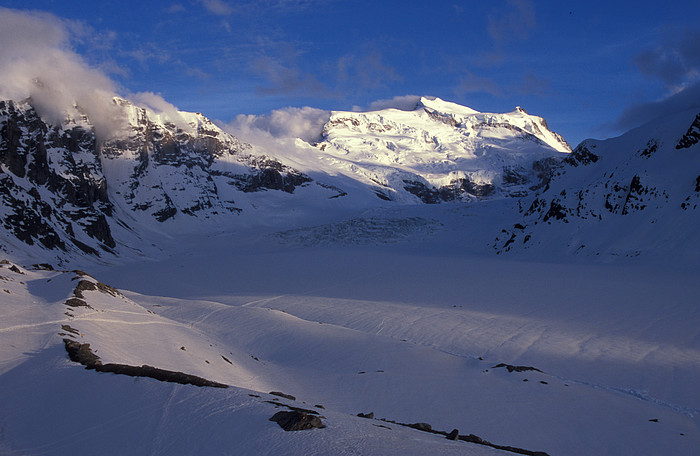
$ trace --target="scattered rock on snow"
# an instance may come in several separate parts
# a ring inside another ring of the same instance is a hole
[[[64,304],[70,307],[85,307],[90,308],[92,307],[87,304],[87,302],[81,299],[77,298],[68,298],[70,299],[66,300]]]
[[[86,280],[80,280],[80,281],[75,288],[73,292],[76,297],[80,298],[84,298],[83,291],[88,291],[97,290],[96,286],[93,282]]]
[[[308,413],[297,411],[279,411],[268,420],[276,422],[286,431],[293,431],[306,430],[316,428],[325,428],[325,426],[318,416],[308,414]]]
[[[66,331],[66,332],[78,335],[80,334],[79,331],[69,325],[62,325],[62,330]]]
[[[97,366],[102,364],[100,358],[91,351],[90,344],[81,344],[78,342],[67,339],[63,339],[67,353],[72,361],[85,365],[88,369],[92,368],[93,369]]]
[[[268,394],[285,398],[291,400],[296,400],[296,397],[294,396],[283,393],[281,392],[273,391]]]
[[[277,402],[275,400],[271,401],[262,401],[271,404],[277,407],[285,407],[291,411],[302,412],[311,415],[319,415],[320,417],[319,413],[313,410],[308,409],[294,406]]]
[[[112,295],[113,296],[122,296],[120,292],[115,288],[98,281],[92,281],[81,279],[78,283],[74,290],[74,295],[77,297],[82,298],[84,297],[82,293],[84,291],[91,291],[98,290],[103,293]],[[80,275],[81,276],[86,274]]]
[[[541,370],[534,367],[528,366],[519,366],[511,365],[503,363],[501,363],[497,365],[492,367],[493,368],[498,368],[505,367],[510,373],[515,372],[533,371],[542,372]]]
[[[422,431],[427,432],[431,432],[433,427],[429,424],[420,422],[422,423],[419,423],[407,424],[408,427]]]
[[[458,440],[481,445],[517,454],[533,456],[549,456],[546,452],[534,451],[516,447],[500,445],[492,443],[480,437],[473,434],[464,435],[460,435],[458,430],[454,429],[450,432],[432,429],[431,425],[427,423],[415,423],[411,424],[399,422],[382,418],[381,421],[395,424],[415,429],[420,431],[443,436],[448,439],[453,440]],[[364,414],[358,414],[358,416],[362,416]]]

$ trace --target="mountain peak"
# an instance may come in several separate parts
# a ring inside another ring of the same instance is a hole
[[[463,116],[467,116],[481,113],[473,109],[453,102],[445,101],[437,97],[423,96],[418,101],[416,109],[424,109],[426,108],[445,113],[457,114]]]

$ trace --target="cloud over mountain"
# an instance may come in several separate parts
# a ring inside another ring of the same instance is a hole
[[[700,107],[700,29],[696,30],[685,30],[673,36],[663,39],[655,46],[640,53],[634,58],[633,62],[641,73],[648,77],[660,81],[666,88],[668,95],[662,98],[650,101],[635,103],[623,110],[614,123],[614,127],[620,130],[626,130],[652,120],[676,112]]]
[[[260,134],[267,134],[275,138],[299,138],[308,142],[318,139],[324,124],[329,120],[331,113],[324,110],[308,107],[299,108],[289,107],[283,109],[275,110],[263,115],[240,115],[232,122],[228,126],[231,131],[245,137],[250,137],[251,133],[256,131]]]
[[[634,63],[641,72],[647,76],[658,79],[670,86],[681,84],[700,78],[700,30],[691,31],[687,30],[667,43],[663,43],[652,49],[645,50],[635,57]]]
[[[76,115],[75,106],[89,115],[100,135],[108,135],[115,123],[117,114],[110,100],[116,94],[115,84],[104,72],[91,66],[79,55],[71,49],[72,27],[76,25],[47,13],[24,12],[8,9],[0,9],[0,42],[4,43],[0,50],[0,95],[6,98],[17,99],[32,98],[33,105],[45,119],[55,122],[62,120],[66,114]]]

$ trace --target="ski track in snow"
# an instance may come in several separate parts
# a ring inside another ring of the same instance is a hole
[[[16,331],[25,329],[41,327],[49,325],[55,325],[61,323],[65,323],[73,320],[67,318],[65,319],[55,320],[36,323],[28,324],[15,325],[8,327],[0,328],[0,333]]]
[[[120,325],[132,326],[151,325],[162,325],[167,326],[182,327],[182,324],[169,321],[144,321],[140,322],[126,321],[114,319],[102,318],[96,318],[89,315],[85,315],[76,318],[76,320],[81,321],[89,322],[112,323]]]
[[[280,295],[274,297],[255,300],[247,302],[241,305],[241,307],[248,307],[252,306],[256,304],[264,303],[268,303],[272,301],[286,297],[287,295]]]
[[[155,431],[150,453],[153,454],[161,454],[160,450],[163,446],[163,445],[169,438],[167,426],[167,421],[170,413],[171,406],[177,394],[180,390],[182,385],[176,384],[169,385],[170,391],[168,396],[162,408],[158,422],[154,427]]]
[[[700,416],[700,409],[693,408],[672,403],[660,400],[650,396],[645,391],[641,391],[614,386],[594,384],[594,383],[565,378],[554,375],[552,377],[563,381],[569,383],[582,385],[593,389],[612,392],[625,396],[628,396],[666,408],[682,414],[692,419],[696,417]]]
[[[27,448],[26,451],[30,454],[34,454],[38,455],[45,454],[56,454],[61,453],[61,448],[66,448],[68,443],[91,440],[94,433],[108,435],[112,427],[126,421],[130,421],[139,416],[146,410],[160,408],[162,404],[156,403],[147,403],[142,406],[109,418],[97,424],[85,426],[81,424],[81,430],[73,432],[51,442],[39,446]],[[183,399],[181,402],[193,399],[194,395],[189,398]]]

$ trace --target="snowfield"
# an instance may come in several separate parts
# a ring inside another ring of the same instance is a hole
[[[200,115],[180,113],[177,121],[121,100],[129,115],[125,138],[113,138],[98,148],[90,123],[49,127],[27,103],[0,102],[0,122],[17,132],[0,168],[0,455],[426,455],[697,455],[700,445],[700,263],[698,230],[700,115],[689,110],[606,141],[587,140],[574,150],[542,120],[520,109],[504,114],[482,113],[431,97],[420,97],[413,109],[330,113],[316,139],[266,137],[265,145],[243,143]],[[312,428],[287,432],[289,416]]]
[[[375,211],[347,222],[287,231],[252,229],[229,234],[171,239],[171,250],[157,259],[106,265],[84,262],[91,275],[2,266],[3,320],[0,336],[2,454],[92,454],[94,447],[107,454],[513,454],[473,443],[454,441],[378,419],[409,423],[424,422],[441,431],[475,435],[493,443],[556,455],[695,454],[700,445],[699,416],[700,341],[697,268],[639,261],[596,265],[565,257],[542,262],[503,259],[490,253],[483,222],[486,212],[497,225],[498,211],[494,205],[441,205],[391,209],[382,217]],[[87,344],[103,362],[153,366],[231,385],[227,390],[176,384],[88,370],[68,359],[62,340],[66,337]],[[278,409],[271,400],[321,413],[325,428],[287,433],[269,419]],[[80,291],[88,307],[65,306],[81,279],[119,287]],[[384,232],[395,230],[399,219],[407,234],[388,241]],[[513,373],[499,363],[537,368]],[[272,390],[295,396],[295,401],[268,395]],[[356,417],[374,411],[374,419]]]

